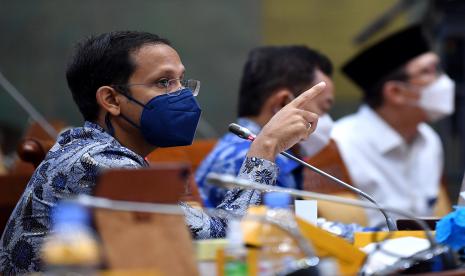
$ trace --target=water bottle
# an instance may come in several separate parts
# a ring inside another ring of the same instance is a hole
[[[259,257],[259,275],[264,276],[280,274],[293,271],[295,261],[305,256],[304,255],[292,237],[287,232],[272,224],[265,222],[262,227],[261,238],[261,249]],[[290,195],[282,193],[266,193],[264,196],[264,202],[267,208],[266,215],[266,219],[270,221],[275,221],[289,228],[296,228],[298,227],[293,214],[289,208],[289,204],[291,199]]]
[[[228,243],[225,249],[225,263],[224,276],[245,276],[248,274],[247,265],[247,252],[245,246],[244,247],[243,234],[241,228],[240,221],[234,219],[229,221],[227,236]]]
[[[100,256],[98,244],[94,233],[90,225],[90,215],[87,209],[77,203],[66,201],[62,201],[52,211],[52,230],[45,239],[42,247],[41,254],[44,265],[45,275],[97,275],[97,270],[100,263]]]

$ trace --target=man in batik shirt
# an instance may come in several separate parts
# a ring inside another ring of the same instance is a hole
[[[199,81],[184,79],[185,69],[177,53],[170,45],[168,41],[153,34],[140,32],[112,32],[86,39],[79,45],[67,69],[67,80],[74,99],[86,122],[83,127],[72,129],[60,134],[56,143],[34,173],[9,220],[0,242],[0,271],[5,275],[24,273],[40,270],[39,252],[41,244],[51,227],[50,210],[59,200],[73,197],[79,194],[91,194],[96,183],[96,178],[102,170],[113,168],[140,168],[148,166],[143,157],[158,147],[187,145],[192,142],[201,111],[194,97],[199,92]],[[263,130],[251,147],[239,177],[263,183],[274,184],[278,169],[273,162],[278,153],[288,148],[314,131],[318,116],[308,111],[307,104],[325,85],[321,84],[310,90],[277,114]],[[224,237],[227,220],[208,216],[198,209],[182,204],[188,225],[195,238]],[[219,207],[234,215],[243,215],[249,205],[259,203],[259,192],[232,190]]]

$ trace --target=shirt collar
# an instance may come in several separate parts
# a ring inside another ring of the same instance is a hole
[[[357,113],[364,118],[364,125],[369,126],[370,132],[366,134],[374,137],[371,140],[377,149],[382,153],[386,153],[396,148],[400,147],[405,146],[405,142],[401,135],[382,119],[373,109],[366,105],[362,105]],[[363,131],[361,130],[353,130],[356,131]]]
[[[92,128],[98,130],[102,132],[106,132],[101,126],[95,123],[89,121],[85,121],[84,126],[86,128]]]
[[[110,143],[114,143],[124,148],[129,151],[136,156],[137,156],[141,163],[145,165],[146,166],[148,166],[148,163],[146,159],[138,154],[120,144],[118,140],[105,131],[105,129],[99,125],[95,123],[89,121],[85,121],[84,126],[84,128],[89,128],[96,131],[100,132],[102,138],[106,140]]]

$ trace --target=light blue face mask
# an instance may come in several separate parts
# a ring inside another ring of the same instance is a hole
[[[201,114],[201,110],[192,92],[188,87],[181,90],[177,91],[175,95],[166,94],[154,97],[145,105],[127,94],[123,93],[128,99],[143,107],[143,109],[140,120],[140,126],[135,123],[121,113],[122,118],[123,118],[135,127],[139,129],[146,141],[155,146],[160,147],[166,147],[183,146],[192,144],[195,133]]]

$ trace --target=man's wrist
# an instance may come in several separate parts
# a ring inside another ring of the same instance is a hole
[[[252,143],[247,155],[249,157],[255,157],[267,160],[274,162],[276,158],[277,154],[279,154],[278,150],[277,149],[277,143],[270,139],[265,138],[263,139],[258,136],[253,143]]]

